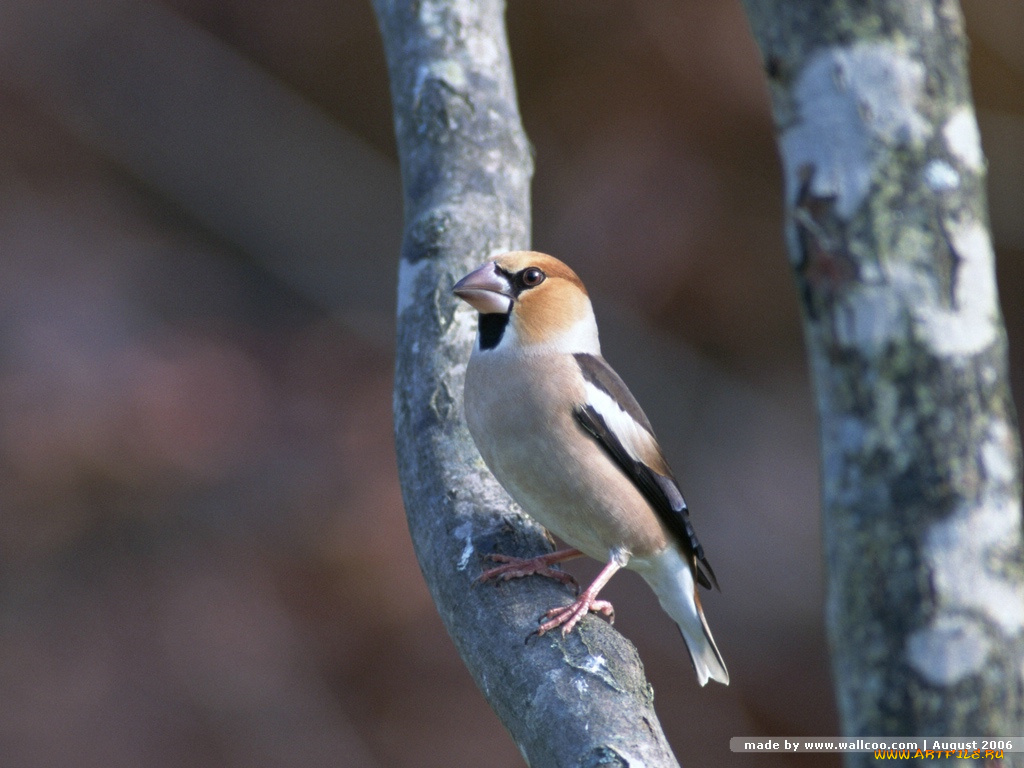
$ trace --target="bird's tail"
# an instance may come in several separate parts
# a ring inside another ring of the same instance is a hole
[[[729,674],[706,621],[695,587],[692,568],[674,546],[670,546],[663,552],[648,558],[634,558],[631,565],[649,584],[657,596],[662,607],[678,625],[690,655],[700,685],[704,686],[710,678],[728,686]]]

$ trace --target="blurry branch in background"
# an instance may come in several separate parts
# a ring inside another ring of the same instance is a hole
[[[769,80],[786,184],[787,236],[799,290],[820,423],[828,584],[826,612],[841,719],[847,735],[999,736],[1024,732],[1024,601],[1019,438],[1007,377],[1006,337],[998,306],[984,192],[984,164],[967,78],[964,29],[958,5],[952,0],[889,0],[865,5],[838,0],[809,5],[766,0],[747,0],[746,6]],[[869,764],[867,754],[847,756],[849,765]]]
[[[504,27],[504,4],[499,0],[376,0],[375,6],[388,59],[405,200],[406,227],[400,262],[395,390],[395,428],[400,478],[411,533],[423,573],[442,618],[471,674],[531,766],[676,765],[653,710],[651,692],[633,646],[604,622],[591,616],[566,640],[558,632],[523,643],[545,609],[570,599],[566,588],[545,579],[525,579],[500,585],[473,588],[490,552],[528,556],[551,550],[542,528],[511,509],[509,499],[485,470],[462,420],[463,375],[475,332],[474,314],[457,304],[450,292],[453,281],[491,254],[529,246],[529,190],[532,168],[529,146],[520,121]]]
[[[392,165],[306,102],[214,38],[158,4],[142,0],[5,0],[0,6],[0,27],[5,30],[0,46],[0,76],[51,112],[64,124],[219,235],[259,259],[267,269],[337,315],[349,327],[382,344],[390,342],[393,318],[381,309],[381,298],[392,294],[394,279],[392,255],[398,248],[401,217],[398,181]]]

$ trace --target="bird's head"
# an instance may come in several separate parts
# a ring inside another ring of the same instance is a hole
[[[479,346],[481,350],[512,348],[600,354],[597,328],[588,294],[582,282],[573,270],[554,257],[537,252],[517,251],[495,256],[457,282],[453,288],[455,295],[467,302],[480,313]]]

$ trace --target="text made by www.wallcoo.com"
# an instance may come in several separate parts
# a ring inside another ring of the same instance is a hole
[[[876,760],[939,759],[972,759],[990,761],[1001,760],[1007,752],[1024,752],[1024,736],[999,738],[977,737],[935,738],[912,737],[904,738],[874,737],[843,738],[839,737],[736,737],[730,738],[730,750],[734,752],[813,753],[848,752],[871,752]]]

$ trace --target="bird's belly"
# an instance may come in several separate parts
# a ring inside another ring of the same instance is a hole
[[[598,560],[606,560],[612,551],[643,556],[663,550],[668,542],[667,534],[650,505],[625,474],[589,434],[585,433],[573,415],[570,396],[550,397],[533,389],[509,387],[509,378],[499,383],[474,376],[472,364],[467,374],[467,423],[488,468],[525,512],[571,546]]]

